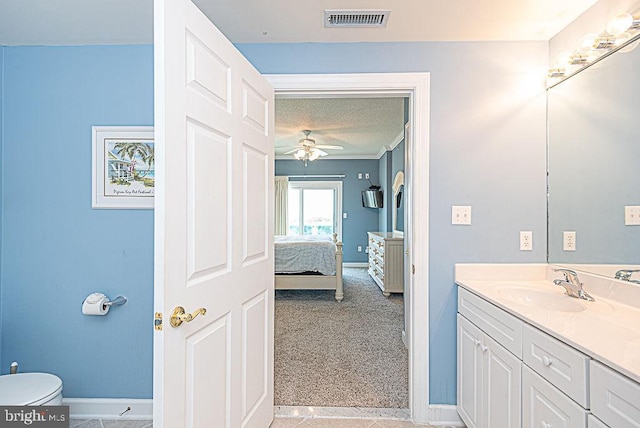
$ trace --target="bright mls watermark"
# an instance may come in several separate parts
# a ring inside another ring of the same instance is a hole
[[[69,406],[0,406],[0,428],[5,428],[26,427],[24,426],[39,428],[69,428]]]

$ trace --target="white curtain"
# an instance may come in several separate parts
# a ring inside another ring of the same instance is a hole
[[[288,177],[284,176],[276,176],[275,181],[275,235],[287,235],[288,221],[287,211],[288,209]]]

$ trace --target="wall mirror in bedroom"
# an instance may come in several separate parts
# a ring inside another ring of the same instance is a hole
[[[406,293],[398,292],[386,297],[369,273],[369,231],[396,235],[406,229],[404,216],[407,194],[405,183],[405,127],[408,115],[408,97],[346,97],[300,98],[275,96],[276,190],[288,188],[287,202],[276,202],[276,229],[281,236],[276,237],[275,366],[275,404],[285,406],[409,408],[409,352],[404,343]],[[308,255],[311,241],[325,247],[333,232],[342,246],[342,268],[322,266],[322,260],[333,256],[320,255],[320,248]],[[379,186],[383,196],[382,208],[364,207],[361,196],[362,191]],[[329,274],[319,278],[302,270],[316,268],[320,271],[327,270]],[[319,155],[305,159],[304,152],[314,148],[321,150]],[[302,238],[304,246],[293,249],[290,240]],[[335,286],[334,274],[342,277],[342,288]],[[302,263],[292,268],[294,261]]]

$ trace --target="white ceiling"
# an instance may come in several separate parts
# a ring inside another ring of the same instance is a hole
[[[281,155],[297,145],[300,139],[304,138],[303,130],[312,130],[310,137],[320,145],[336,145],[343,146],[345,150],[324,150],[329,154],[326,158],[353,158],[355,154],[360,158],[376,158],[402,139],[404,132],[404,102],[402,98],[337,98],[303,99],[277,98],[275,105],[275,115],[276,131],[275,135],[276,157],[281,158],[292,158],[292,155],[282,157]]]
[[[432,0],[314,0],[194,0],[233,43],[259,42],[349,42],[376,41],[449,41],[500,40],[547,40],[597,1],[595,0],[455,0],[450,1]],[[153,0],[0,0],[0,45],[143,44],[153,41]],[[389,9],[391,13],[387,27],[379,29],[325,29],[323,25],[323,10],[344,8],[355,9]]]

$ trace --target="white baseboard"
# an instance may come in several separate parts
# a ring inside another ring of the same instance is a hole
[[[69,405],[70,419],[90,419],[113,420],[152,420],[153,416],[153,399],[123,399],[101,398],[63,398],[63,405]],[[130,410],[126,411],[129,406]]]
[[[432,426],[442,426],[461,427],[465,427],[463,422],[458,415],[457,410],[455,405],[429,405],[429,424]]]
[[[352,268],[366,268],[368,267],[368,263],[364,262],[343,262],[343,267]]]

